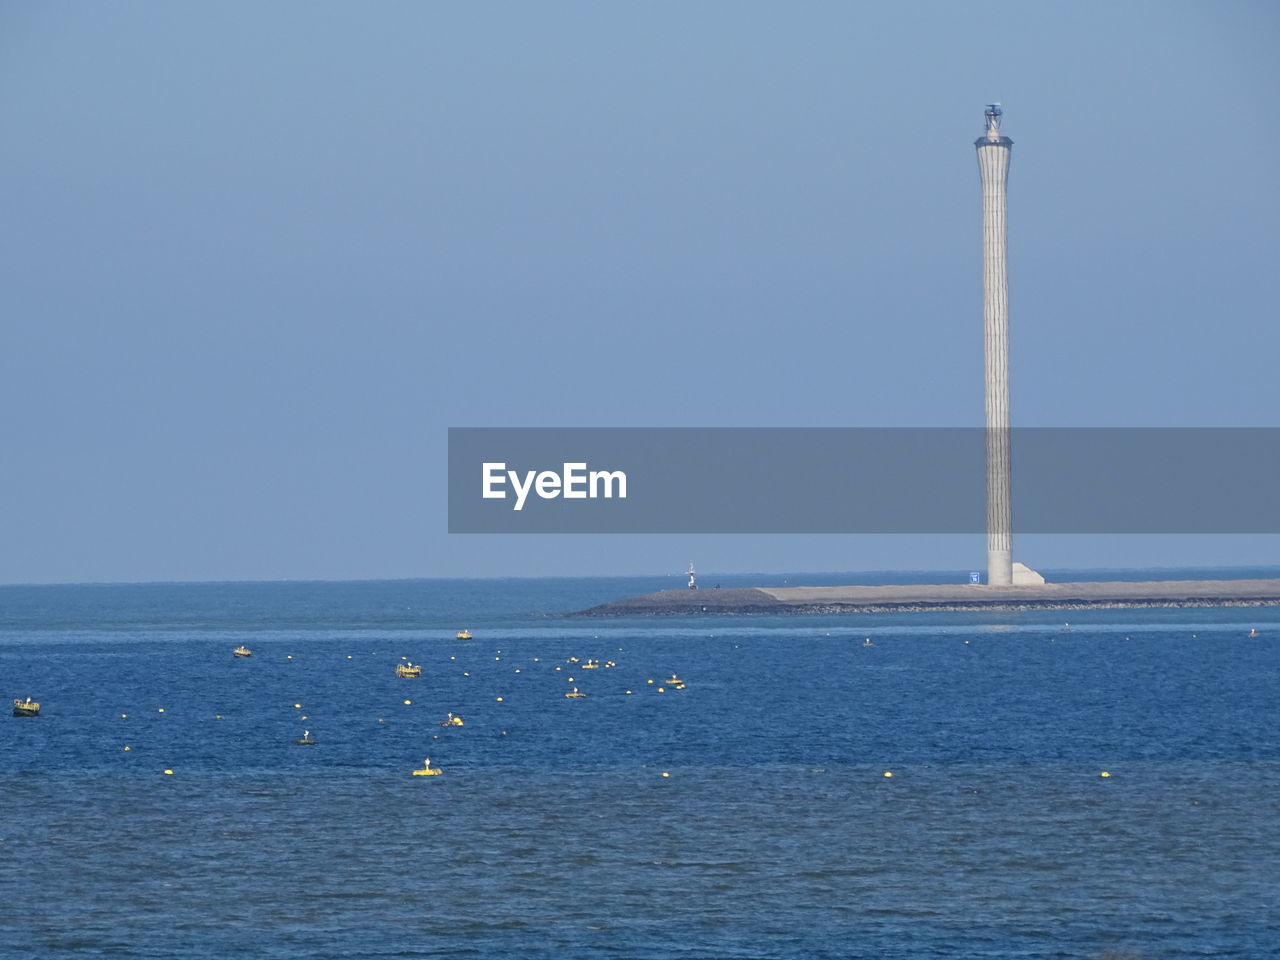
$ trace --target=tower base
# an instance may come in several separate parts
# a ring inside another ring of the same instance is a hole
[[[987,584],[993,586],[1009,586],[1013,584],[1011,550],[994,550],[988,549],[988,575]]]

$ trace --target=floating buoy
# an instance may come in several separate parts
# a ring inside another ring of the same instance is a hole
[[[440,775],[443,771],[439,768],[432,768],[430,765],[430,758],[425,758],[423,767],[412,771],[413,776],[423,776]]]
[[[1100,777],[1105,778],[1110,778],[1111,774],[1105,770],[1100,773]]]
[[[662,777],[666,778],[670,776],[668,771],[663,771],[661,774]]]
[[[166,775],[173,775],[173,770],[167,768],[162,772]]]
[[[125,745],[123,748],[124,751],[128,751],[132,749],[129,745]]]
[[[894,774],[890,771],[885,771],[883,775],[886,778],[892,778]]]
[[[411,705],[412,701],[408,699],[407,699],[402,702],[406,705]]]
[[[301,709],[301,704],[299,703],[295,703],[294,706],[295,708],[300,709]]]
[[[127,718],[127,714],[122,713],[120,716],[122,718]]]
[[[499,696],[500,697],[496,697],[496,702],[501,702],[503,701],[503,697]]]
[[[158,712],[160,713],[164,713],[165,712],[164,708],[158,708]]]
[[[629,695],[632,694],[632,690],[629,689],[624,692]]]

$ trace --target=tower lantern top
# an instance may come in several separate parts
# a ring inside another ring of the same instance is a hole
[[[1000,129],[1002,114],[1002,109],[1000,103],[993,103],[987,105],[985,109],[986,131],[987,138],[993,140],[998,140],[1001,136]]]
[[[997,144],[1007,146],[1012,144],[1011,140],[1001,133],[1001,124],[1003,112],[1000,103],[991,103],[986,105],[984,113],[986,125],[984,135],[976,141],[976,145],[980,147],[986,144]]]

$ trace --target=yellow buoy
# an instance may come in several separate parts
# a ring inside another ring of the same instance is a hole
[[[294,706],[295,708],[300,709],[301,709],[301,704],[299,703],[295,703]]]
[[[162,772],[166,775],[171,775],[173,774],[173,770],[167,768]]]
[[[407,699],[402,702],[406,705],[411,705],[412,701],[408,699]]]
[[[629,695],[633,692],[629,689],[624,692]]]
[[[131,748],[128,744],[123,747],[123,750],[127,751],[131,750]]]
[[[158,712],[160,713],[164,713],[165,712],[164,708],[158,708]]]
[[[120,716],[122,718],[127,718],[127,714],[122,713]]]
[[[890,771],[885,771],[883,775],[886,778],[892,778],[894,774]]]
[[[1104,770],[1100,773],[1100,777],[1104,778],[1108,778],[1112,775],[1109,772]]]
[[[499,696],[500,697],[496,697],[496,701],[498,702],[502,702],[503,701],[503,697]]]
[[[669,777],[669,772],[665,771],[663,771],[661,775],[661,776],[665,778]]]

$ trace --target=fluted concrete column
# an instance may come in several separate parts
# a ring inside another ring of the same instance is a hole
[[[983,197],[983,251],[985,387],[984,402],[986,422],[988,583],[992,585],[1012,584],[1012,538],[1009,393],[1008,376],[1008,321],[1006,191],[1012,140],[1000,134],[1000,105],[989,105],[986,110],[987,130],[976,142]]]

